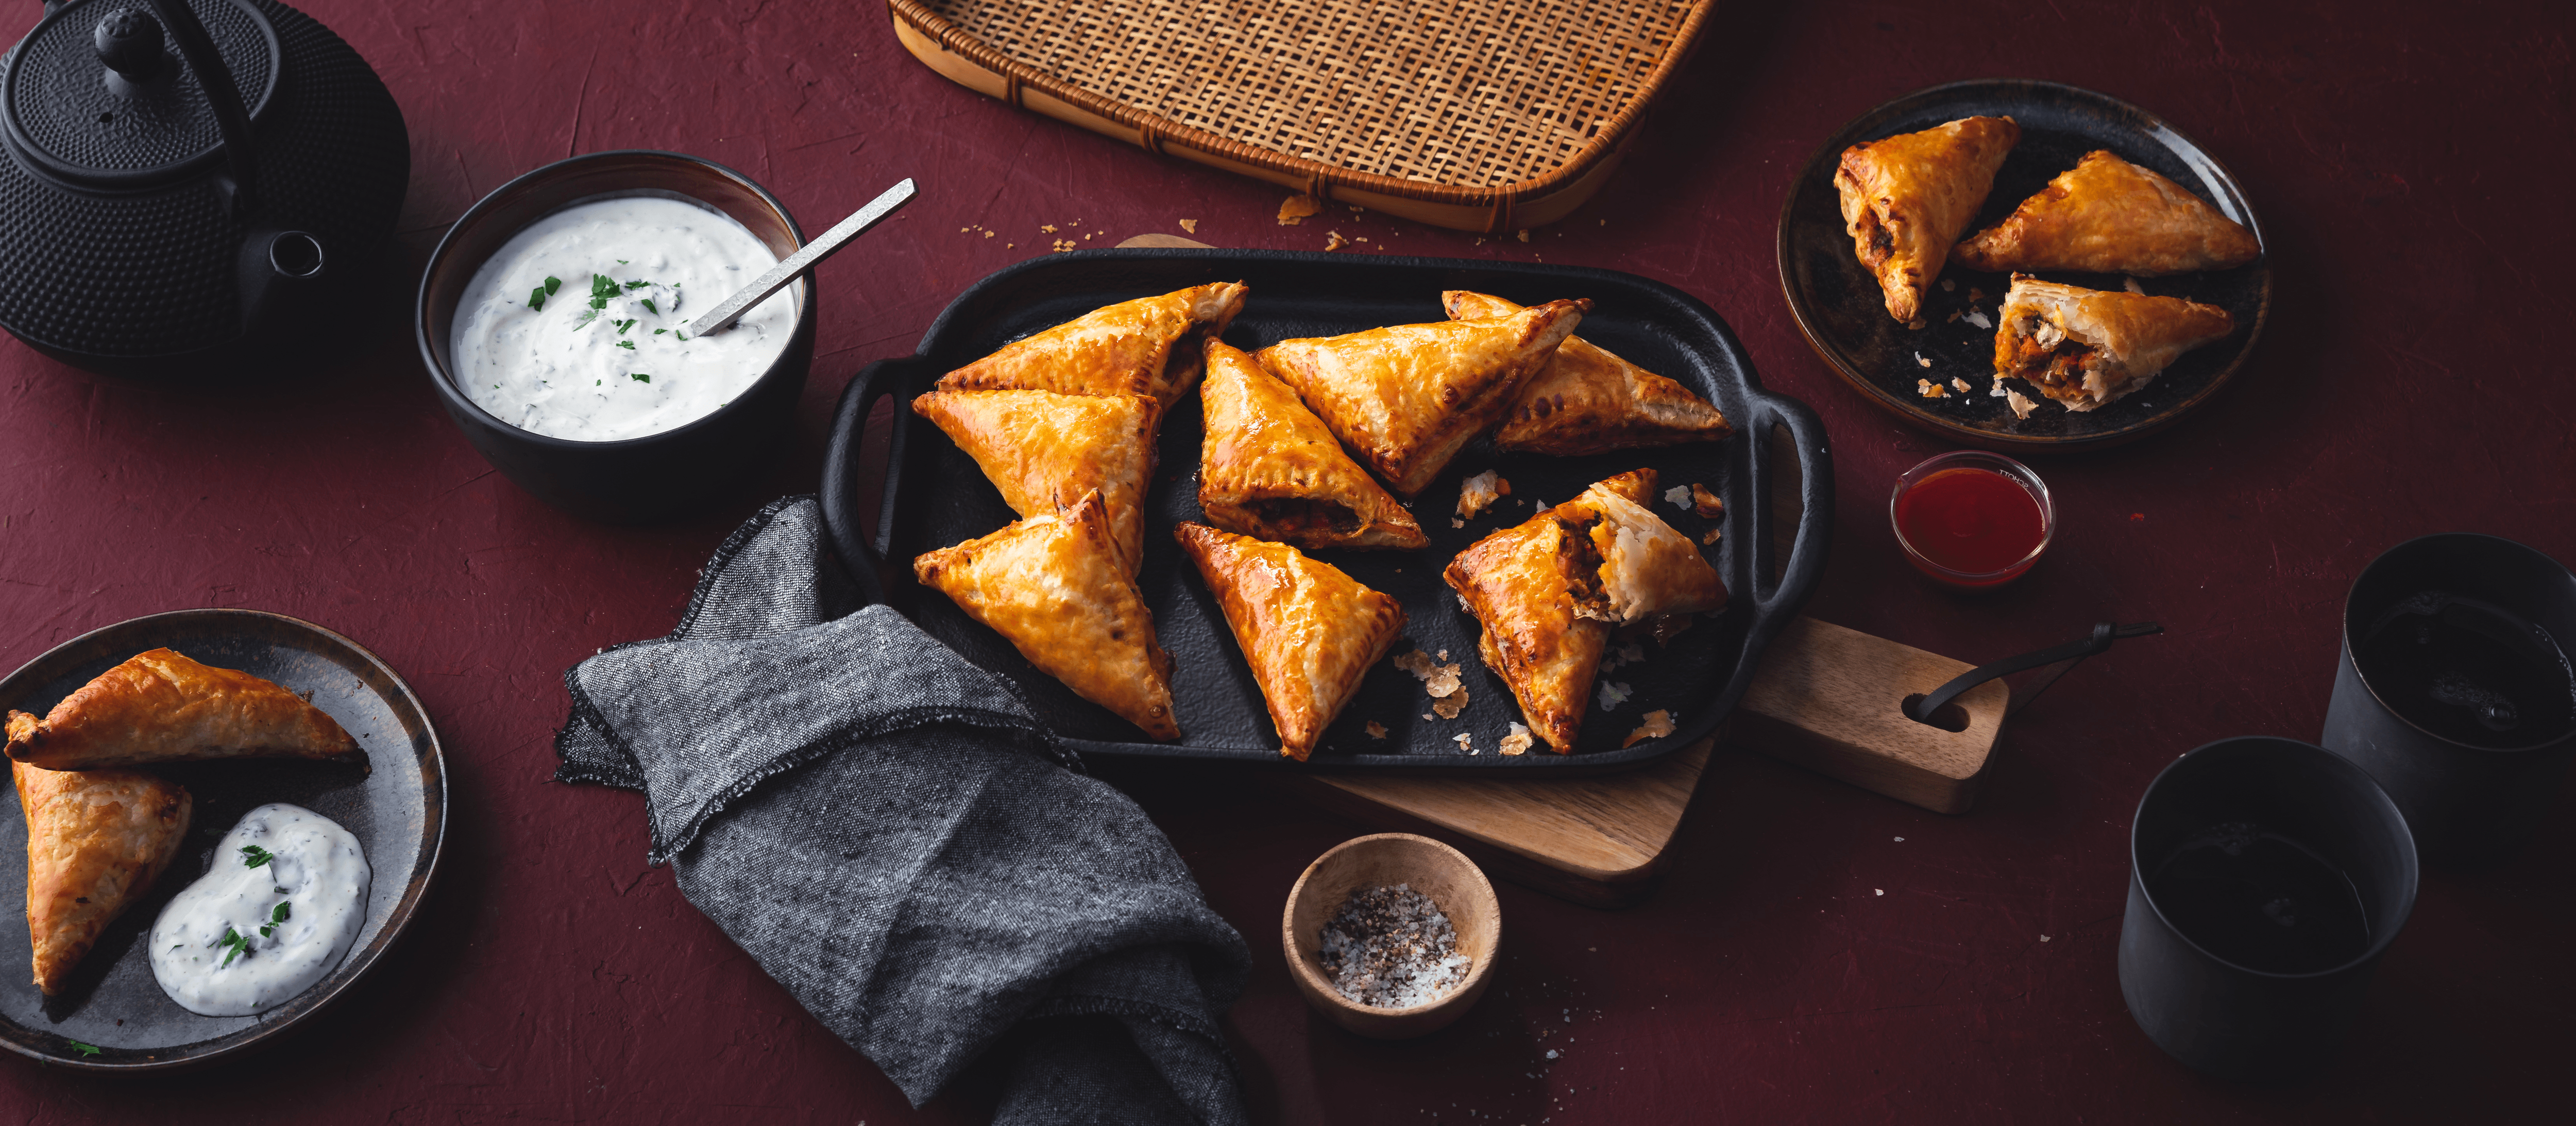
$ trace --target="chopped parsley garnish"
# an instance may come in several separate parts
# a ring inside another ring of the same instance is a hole
[[[637,381],[648,383],[651,381],[651,376],[646,373],[629,373],[631,378]]]
[[[559,278],[548,276],[542,285],[533,289],[528,304],[531,311],[541,311],[547,297],[559,290],[561,283]]]
[[[690,338],[683,332],[677,332],[675,335],[676,339],[681,342],[685,342]]]
[[[636,344],[630,340],[617,342],[616,346],[630,350],[635,350]]]
[[[647,287],[651,283],[641,280],[631,280],[626,282],[624,288],[628,290],[633,290]]]
[[[618,295],[620,291],[618,284],[613,280],[603,275],[593,274],[590,307],[594,310],[604,309],[609,299]]]
[[[657,329],[653,331],[655,335],[659,335],[668,333],[669,329]]]
[[[628,264],[629,260],[621,259],[615,261],[619,264]]]
[[[227,953],[218,968],[227,968],[234,959],[246,950],[249,938],[228,927],[224,935],[216,944],[218,948],[227,948]]]
[[[260,927],[260,933],[262,937],[269,937],[273,934],[277,926],[283,924],[290,916],[290,902],[282,901],[275,906],[271,914],[269,922]]]
[[[623,335],[637,323],[637,319],[628,319],[620,321],[613,321],[619,334]]]
[[[641,300],[641,304],[649,311],[659,315],[660,311],[652,299],[648,298]]]
[[[93,1057],[101,1054],[102,1049],[97,1046],[77,1041],[66,1041],[71,1048],[80,1052],[86,1057]]]
[[[274,859],[274,855],[258,845],[243,846],[240,850],[244,857],[244,863],[246,867],[255,869],[266,865]]]

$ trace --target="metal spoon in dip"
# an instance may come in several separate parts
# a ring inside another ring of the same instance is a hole
[[[911,199],[917,193],[913,179],[906,178],[718,304],[711,313],[688,321],[692,335],[703,337],[726,332],[749,309],[776,292]]]

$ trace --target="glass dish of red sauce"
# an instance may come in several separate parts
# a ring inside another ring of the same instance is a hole
[[[2054,508],[2045,485],[2028,467],[2005,456],[1979,451],[1955,451],[1928,459],[1899,476],[1891,501],[1891,518],[1898,542],[1916,568],[1936,580],[1965,590],[2000,587],[2023,575],[2046,550],[2055,532]]]

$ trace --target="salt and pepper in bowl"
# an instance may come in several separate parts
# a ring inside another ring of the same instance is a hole
[[[1447,1027],[1473,1006],[1487,985],[1501,930],[1498,900],[1489,881],[1472,861],[1452,847],[1418,835],[1390,833],[1358,837],[1329,850],[1309,866],[1291,891],[1283,916],[1283,946],[1295,980],[1307,1002],[1346,1030],[1376,1039],[1406,1039]]]

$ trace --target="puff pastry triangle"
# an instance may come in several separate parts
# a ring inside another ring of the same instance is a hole
[[[2021,377],[2074,412],[2089,411],[2143,388],[2185,351],[2233,333],[2233,319],[2223,308],[2178,298],[2093,290],[2015,275],[2002,303],[1995,343],[1995,370],[1998,377]]]
[[[1205,417],[1199,501],[1210,522],[1229,531],[1307,547],[1418,549],[1429,545],[1415,518],[1344,451],[1329,428],[1301,403],[1296,393],[1239,350],[1212,339],[1206,343],[1206,375],[1201,394]]]
[[[1385,327],[1337,337],[1285,340],[1258,353],[1254,358],[1294,389],[1353,452],[1404,496],[1419,495],[1467,442],[1495,422],[1524,385],[1537,374],[1590,307],[1589,300],[1559,300],[1506,316]]]
[[[1336,568],[1308,558],[1294,548],[1185,521],[1173,533],[1216,596],[1232,632],[1258,683],[1282,742],[1282,753],[1301,762],[1307,759],[1324,730],[1346,705],[1370,667],[1385,655],[1405,626],[1406,614],[1394,598],[1363,585]]]
[[[1582,523],[1560,518],[1553,508],[1479,540],[1453,559],[1443,575],[1481,625],[1479,651],[1486,665],[1502,677],[1518,701],[1532,731],[1561,754],[1575,747],[1610,625],[1604,618],[1579,614],[1577,596],[1590,582],[1572,545],[1585,538]]]
[[[1722,607],[1727,597],[1722,581],[1692,543],[1645,508],[1657,479],[1653,469],[1640,469],[1596,483],[1575,499],[1540,512],[1524,523],[1486,536],[1453,559],[1444,576],[1482,627],[1480,655],[1511,687],[1533,732],[1562,754],[1576,745],[1605,642],[1612,628],[1665,615],[1702,612]]]
[[[1039,390],[933,391],[914,399],[913,411],[935,423],[975,460],[1012,509],[1021,516],[1045,515],[1070,506],[1095,489],[1102,494],[1120,556],[1131,574],[1141,558],[1143,504],[1153,468],[1152,433],[1157,413],[1157,399],[1136,395],[1071,395]]]
[[[1034,389],[1081,395],[1152,395],[1166,408],[1180,400],[1197,382],[1202,356],[1195,339],[1220,335],[1241,307],[1249,287],[1239,282],[1213,283],[1104,307],[1071,321],[1036,333],[942,377],[937,387],[947,390],[990,389]]]
[[[2019,139],[2019,127],[2010,117],[1963,117],[1928,130],[1853,145],[1842,152],[1834,180],[1847,230],[1854,239],[1856,257],[1877,277],[1889,315],[1907,323],[1919,317],[1925,287],[1938,276],[1950,250],[1983,204],[1998,168]]]
[[[27,827],[27,919],[33,952],[34,984],[47,996],[57,995],[108,924],[144,895],[176,855],[191,821],[192,798],[184,788],[142,772],[124,770],[52,771],[13,761],[12,772]]]
[[[1657,471],[1644,467],[1597,483],[1559,509],[1589,517],[1586,534],[1591,550],[1585,561],[1593,563],[1601,609],[1622,626],[1665,615],[1699,613],[1722,609],[1728,596],[1722,580],[1691,539],[1672,528],[1648,508],[1657,483]]]
[[[11,711],[6,722],[8,757],[50,770],[81,770],[227,758],[327,758],[358,753],[358,744],[336,721],[292,692],[251,674],[206,666],[167,648],[144,652],[106,671],[55,705],[42,720],[28,713]]]
[[[1577,336],[1570,336],[1505,410],[1493,440],[1503,451],[1579,456],[1626,448],[1653,447],[1725,439],[1732,431],[1720,411],[1678,382],[1650,372]],[[1453,289],[1442,294],[1444,306],[1453,320],[1508,315],[1524,308],[1499,297]]]
[[[970,616],[1000,634],[1037,668],[1161,740],[1179,738],[1170,695],[1171,659],[1158,644],[1148,608],[1117,551],[1104,501],[1096,490],[1060,512],[1028,517],[990,535],[919,556],[913,561],[917,580],[949,597]]]
[[[2244,266],[2262,254],[2255,235],[2170,179],[2098,149],[2019,205],[2008,218],[1958,244],[1952,257],[1968,269],[1998,272],[2055,270],[2152,276]]]

